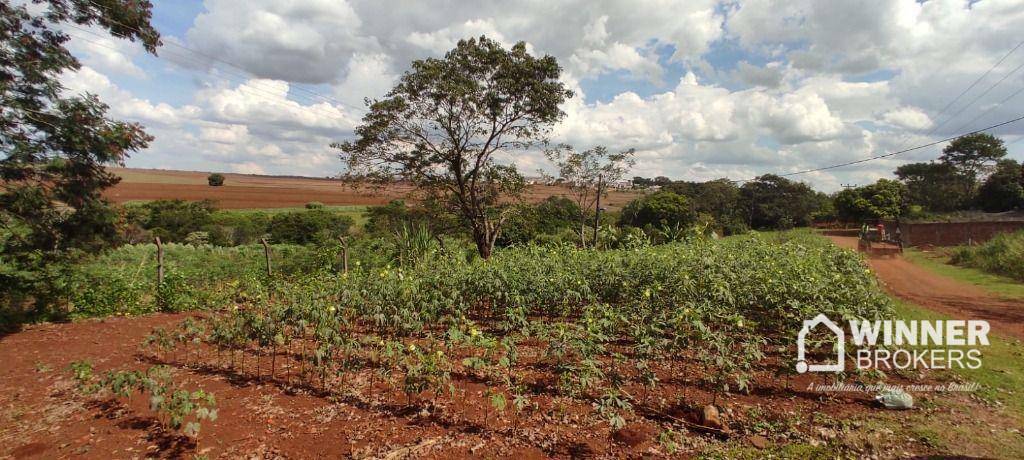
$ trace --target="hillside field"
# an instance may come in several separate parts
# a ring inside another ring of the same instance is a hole
[[[314,201],[330,206],[381,205],[393,200],[406,198],[412,191],[412,187],[405,185],[394,185],[382,190],[367,188],[355,188],[336,180],[324,178],[266,176],[226,173],[225,186],[213,187],[207,184],[208,172],[123,168],[110,168],[122,178],[122,182],[106,192],[107,197],[117,203],[171,199],[195,200],[210,199],[216,201],[219,209],[262,209],[299,207]],[[565,187],[536,185],[527,190],[526,201],[538,202],[550,196],[568,194]],[[616,211],[641,194],[636,191],[611,191],[602,206]]]

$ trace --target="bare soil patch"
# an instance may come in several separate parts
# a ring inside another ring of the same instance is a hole
[[[0,339],[0,454],[0,458],[178,458],[201,454],[213,458],[408,458],[568,458],[572,457],[631,458],[647,455],[668,456],[657,437],[671,425],[683,435],[678,442],[685,453],[728,442],[748,447],[752,435],[774,446],[797,442],[833,443],[841,431],[838,420],[878,415],[900,418],[910,413],[883,412],[864,393],[827,396],[805,390],[811,382],[828,383],[829,376],[777,377],[768,365],[757,375],[752,394],[734,394],[716,399],[727,433],[701,427],[701,408],[715,399],[699,381],[697,366],[685,358],[659,364],[660,387],[645,397],[650,403],[629,416],[626,430],[615,430],[594,413],[590,400],[565,397],[552,390],[543,364],[535,360],[540,350],[528,347],[522,352],[528,363],[523,378],[531,382],[533,407],[519,416],[489,410],[484,393],[489,383],[466,373],[453,376],[458,397],[419,395],[410,406],[401,392],[371,379],[375,369],[365,369],[335,381],[330,391],[296,384],[297,363],[289,363],[286,349],[278,356],[276,375],[271,376],[266,356],[258,378],[251,354],[243,368],[232,367],[212,350],[158,357],[140,350],[139,343],[154,326],[172,326],[190,315],[161,315],[33,326]],[[175,380],[187,388],[211,390],[218,398],[219,420],[204,423],[200,444],[163,428],[149,412],[145,398],[99,401],[76,394],[67,367],[73,360],[90,359],[99,371],[124,368],[142,369],[159,362],[174,367]],[[901,448],[920,453],[935,453],[929,446],[903,443]],[[631,391],[638,395],[644,390],[634,386]]]

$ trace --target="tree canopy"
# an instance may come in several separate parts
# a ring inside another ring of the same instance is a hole
[[[592,215],[599,196],[607,196],[607,184],[619,181],[635,163],[633,159],[634,149],[617,152],[612,152],[602,145],[580,152],[564,144],[545,152],[548,159],[557,165],[558,171],[558,179],[568,186],[572,198],[579,212],[578,217],[580,242],[582,246],[586,246],[586,228],[588,215]]]
[[[812,215],[827,198],[816,192],[805,183],[792,181],[776,175],[766,174],[746,183],[740,188],[744,203],[748,223],[751,228],[761,228],[784,229],[796,226],[805,226],[811,223]]]
[[[895,180],[879,179],[876,183],[861,187],[844,189],[837,194],[834,199],[834,205],[839,219],[848,222],[857,222],[869,219],[892,219],[900,217],[903,213],[906,206],[905,197],[907,189],[905,185]]]
[[[979,187],[976,199],[978,207],[987,212],[1002,212],[1012,210],[1024,206],[1024,172],[1021,165],[1017,161],[1010,159],[1003,159],[996,164],[995,171],[987,177],[983,184]]]
[[[471,233],[481,257],[489,257],[507,214],[510,198],[520,195],[525,183],[514,167],[497,163],[494,156],[498,151],[508,154],[529,149],[545,139],[552,125],[565,115],[558,106],[573,94],[558,80],[561,69],[553,56],[533,57],[521,41],[508,50],[492,39],[480,38],[461,41],[441,59],[433,58],[415,61],[396,86],[382,99],[369,102],[369,111],[355,131],[356,140],[337,144],[348,175],[383,182],[401,179],[409,181],[460,217]]]
[[[41,285],[53,280],[45,273],[57,262],[65,261],[78,252],[94,250],[114,240],[117,216],[100,193],[120,180],[105,170],[104,165],[123,163],[130,153],[143,149],[151,140],[140,125],[106,118],[108,107],[92,94],[68,95],[58,79],[63,72],[79,70],[80,62],[64,47],[71,38],[59,29],[60,23],[102,27],[116,37],[140,42],[147,51],[154,53],[160,44],[158,32],[150,26],[152,4],[148,1],[82,0],[46,0],[34,2],[41,5],[31,8],[0,0],[0,108],[0,224],[0,295],[32,293],[38,301],[47,290]]]
[[[957,138],[944,148],[940,161],[950,165],[968,179],[969,183],[973,186],[981,174],[985,172],[988,168],[1007,154],[1004,142],[999,138],[987,133],[976,133]]]
[[[633,200],[625,206],[620,215],[620,224],[641,228],[648,227],[686,227],[695,222],[695,215],[690,207],[688,200],[683,196],[670,191],[659,191]]]

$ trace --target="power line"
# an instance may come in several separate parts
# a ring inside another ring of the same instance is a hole
[[[927,143],[908,149],[902,149],[907,139],[907,132],[903,134],[898,151],[886,154],[834,165],[781,174],[775,174],[781,177],[785,177],[839,168],[895,156],[931,147],[942,142],[946,142],[965,135],[973,134],[1024,120],[1024,116],[1016,119],[994,125],[959,135]],[[939,117],[944,113],[982,81],[1005,61],[1024,44],[1023,40],[1001,57],[988,70],[950,101],[934,116]],[[968,103],[960,110],[927,132],[924,136],[930,136],[941,127],[964,112],[998,85],[1023,68],[1024,64],[1022,64],[1005,75]],[[955,131],[965,128],[989,113],[997,107],[1018,95],[1024,88],[1015,92],[963,126]],[[745,182],[755,179],[747,179],[731,180],[735,182]]]
[[[1022,68],[1024,68],[1024,61],[1021,64],[1005,75],[999,80],[976,97],[954,114],[948,118],[942,123],[933,128],[926,136],[934,132],[939,128],[954,119],[966,110],[972,105],[986,95],[992,90],[998,86],[1008,78]]]
[[[992,112],[997,108],[1001,106],[1005,103],[1011,100],[1024,91],[1024,87],[1021,88],[1009,95],[1001,101],[975,117],[973,119],[954,130],[954,132],[958,132],[969,127],[971,125],[978,120]]]
[[[858,164],[889,157],[929,147],[954,140],[960,137],[985,131],[1024,120],[1024,115],[1016,118],[993,125],[984,128],[959,135],[901,150],[871,157],[828,166],[775,175],[781,177],[785,177],[827,170]],[[734,180],[730,182],[746,182],[756,180],[757,178],[752,179]]]
[[[937,113],[935,117],[938,117],[952,106],[986,77],[996,68],[1000,65],[1011,55],[1022,46],[1024,46],[1024,39],[1003,56],[981,76],[959,94]]]
[[[1011,55],[1024,45],[1024,39],[1004,55],[979,77],[942,108],[939,112],[935,114],[935,118],[937,119],[959,101],[964,96],[974,88],[1004,62]],[[939,128],[953,119],[976,102],[978,97],[966,105],[958,112],[941,123],[936,125],[923,136],[927,137],[936,132]],[[903,136],[901,136],[899,148],[902,149],[906,144],[909,139],[909,132],[904,132]],[[1013,71],[983,93],[983,95],[1003,81],[1007,77],[1020,68]]]

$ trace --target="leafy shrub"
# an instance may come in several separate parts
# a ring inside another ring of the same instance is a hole
[[[194,246],[202,246],[210,244],[210,234],[205,231],[195,231],[197,232],[192,232],[187,235],[183,242],[186,244]]]
[[[958,265],[980,269],[987,272],[1007,276],[1024,282],[1024,231],[1008,234],[1000,234],[980,246],[966,246],[957,248],[952,255],[951,262]]]
[[[204,227],[210,224],[215,207],[212,201],[157,200],[140,205],[137,210],[131,214],[134,219],[138,219],[143,227],[168,242],[182,242],[190,233],[199,231]]]
[[[620,214],[620,224],[636,227],[674,227],[678,226],[685,227],[690,225],[695,221],[696,217],[690,207],[686,197],[669,191],[660,191],[634,200],[627,204]]]
[[[347,234],[354,222],[352,218],[323,210],[305,210],[307,211],[289,212],[276,215],[271,219],[268,230],[274,243],[310,244],[326,242]]]
[[[323,203],[317,202],[310,202],[305,204],[305,208],[309,210],[321,209],[325,208],[324,207]]]
[[[211,186],[223,186],[225,182],[225,176],[221,174],[217,173],[213,173],[208,176],[208,184]]]
[[[223,228],[224,240],[229,242],[225,244],[217,243],[217,236],[212,243],[216,245],[227,246],[242,245],[258,243],[260,239],[268,233],[268,228],[271,218],[269,214],[261,211],[247,211],[226,210],[215,212],[211,217],[211,222],[215,225]],[[212,231],[207,228],[203,229],[214,235],[219,232]]]
[[[383,206],[374,206],[367,208],[365,214],[367,221],[364,227],[365,232],[372,235],[389,234],[404,225],[414,227],[418,225],[426,224],[429,219],[425,209],[418,207],[410,207],[402,200],[394,200]]]
[[[579,207],[574,201],[562,196],[552,196],[534,205],[528,204],[520,205],[508,219],[503,227],[502,233],[497,242],[497,246],[509,246],[515,244],[525,244],[535,241],[541,240],[549,242],[565,230],[570,228],[578,232],[581,213]],[[568,241],[579,240],[578,233],[574,233],[575,237]]]

